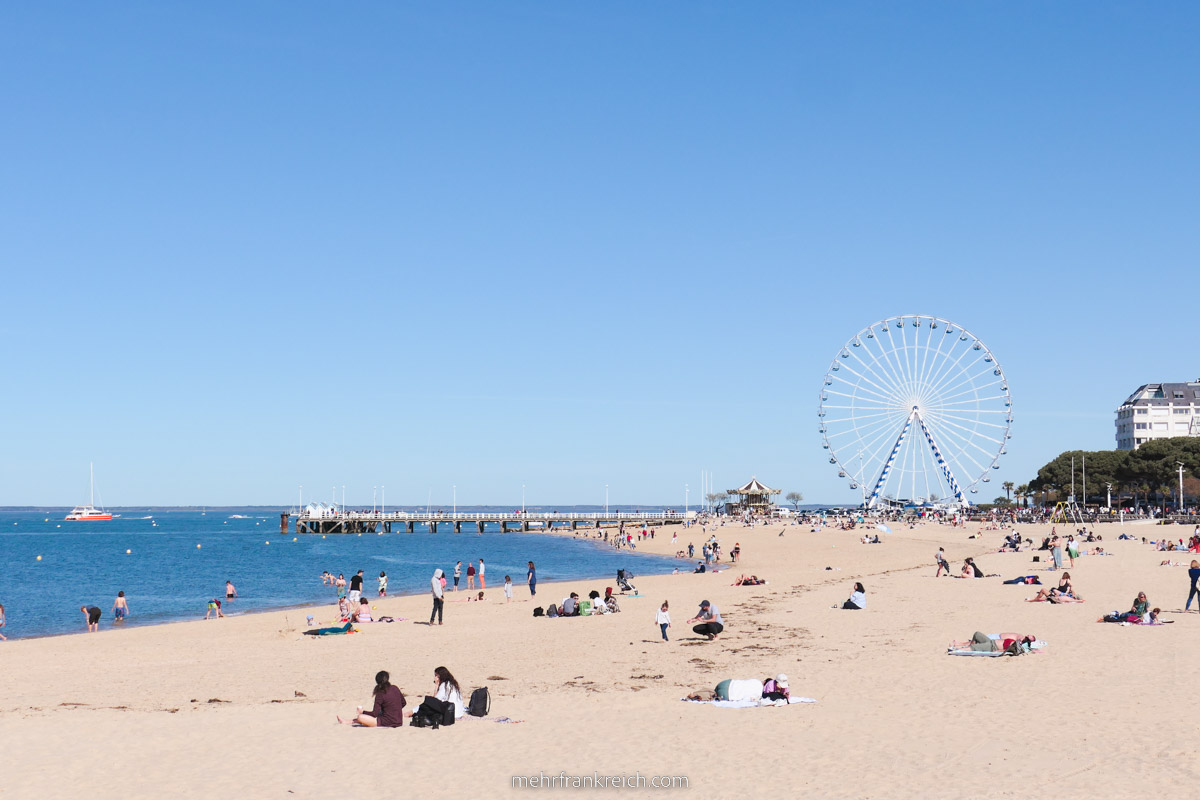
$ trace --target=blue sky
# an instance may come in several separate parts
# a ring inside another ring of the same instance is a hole
[[[1022,482],[1062,449],[1113,447],[1113,410],[1141,382],[1200,378],[1193,348],[1196,289],[1200,10],[1190,3],[548,3],[7,5],[0,13],[0,187],[6,389],[0,402],[0,504],[72,504],[86,498],[87,462],[92,460],[107,504],[284,503],[346,485],[348,503],[369,503],[372,485],[386,484],[389,503],[450,503],[520,503],[562,504],[612,502],[680,503],[708,468],[725,489],[751,476],[823,503],[854,498],[820,451],[815,402],[829,360],[863,326],[895,314],[938,314],[972,329],[1006,367],[1015,401],[1014,436],[996,479]]]

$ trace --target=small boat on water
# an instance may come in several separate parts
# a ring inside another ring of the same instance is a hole
[[[66,521],[96,521],[113,519],[113,514],[95,507],[94,496],[94,468],[90,463],[89,467],[90,479],[90,499],[87,505],[76,506],[65,518]]]

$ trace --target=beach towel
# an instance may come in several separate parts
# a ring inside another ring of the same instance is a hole
[[[304,635],[319,636],[347,634],[353,632],[353,626],[348,621],[345,625],[338,627],[329,627],[303,631]]]
[[[686,702],[711,705],[722,708],[750,708],[783,705],[817,703],[817,699],[805,697],[790,697],[787,702],[769,700],[764,698],[759,700],[690,700],[686,697],[680,699]]]
[[[1010,654],[1005,651],[976,651],[968,649],[947,650],[948,655],[956,656],[977,657],[1001,657]],[[1047,642],[1043,640],[1036,640],[1027,646],[1029,652],[1034,653],[1048,646]]]

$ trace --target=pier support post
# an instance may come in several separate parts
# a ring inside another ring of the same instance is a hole
[[[485,531],[485,522],[481,520],[477,524],[477,529],[479,534],[483,534]]]

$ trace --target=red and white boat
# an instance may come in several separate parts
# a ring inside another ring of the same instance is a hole
[[[68,521],[92,521],[109,520],[113,519],[113,515],[109,512],[96,508],[94,504],[94,470],[91,464],[89,465],[90,479],[90,500],[88,504],[75,507],[64,519]]]

